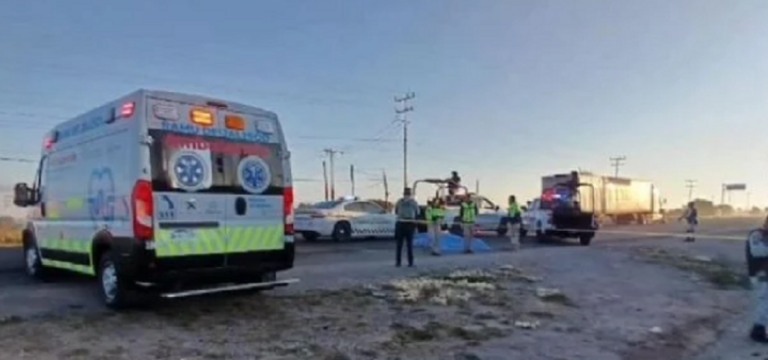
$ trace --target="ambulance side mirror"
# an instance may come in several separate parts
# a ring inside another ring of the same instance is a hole
[[[33,203],[33,198],[31,190],[26,183],[17,183],[14,187],[14,198],[13,202],[15,206],[22,207],[27,207]]]

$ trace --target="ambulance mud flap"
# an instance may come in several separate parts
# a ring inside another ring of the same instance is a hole
[[[261,282],[242,284],[218,286],[210,288],[191,290],[178,292],[164,293],[160,295],[161,298],[172,299],[209,294],[236,291],[264,288],[270,288],[283,287],[299,282],[299,279],[296,278],[290,279],[267,282]]]

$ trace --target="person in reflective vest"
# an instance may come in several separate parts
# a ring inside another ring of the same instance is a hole
[[[749,277],[750,277],[753,306],[754,311],[750,336],[753,341],[764,343],[768,343],[768,336],[766,333],[766,326],[768,326],[768,218],[766,218],[762,227],[754,230],[750,232],[746,246],[746,257]]]
[[[519,235],[520,231],[519,229],[521,221],[521,211],[519,206],[514,195],[510,195],[508,201],[508,215],[506,220],[507,228],[507,232],[510,239],[510,242],[513,250],[517,250],[520,246],[520,242]]]
[[[436,198],[429,202],[425,212],[425,217],[428,224],[429,232],[431,236],[431,254],[435,256],[440,256],[440,245],[439,247],[442,226],[445,208],[441,198]]]
[[[474,228],[478,211],[477,206],[468,194],[461,204],[460,214],[459,216],[461,220],[463,229],[465,253],[473,253],[471,245],[472,243]]]

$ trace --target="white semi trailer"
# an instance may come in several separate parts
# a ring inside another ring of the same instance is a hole
[[[648,181],[599,175],[587,172],[570,172],[542,177],[542,192],[552,188],[556,185],[572,181],[590,186],[582,188],[581,207],[586,211],[593,211],[601,223],[607,221],[617,224],[627,224],[631,223],[646,224],[663,220],[662,209],[663,201],[660,197],[659,190],[654,184]],[[594,190],[594,197],[586,193]]]

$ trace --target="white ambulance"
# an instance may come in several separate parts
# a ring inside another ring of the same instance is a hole
[[[280,122],[274,113],[246,105],[199,96],[168,92],[140,90],[56,126],[45,138],[37,174],[32,184],[16,184],[14,204],[33,209],[31,219],[22,233],[27,272],[34,277],[43,277],[52,267],[98,277],[106,306],[117,308],[126,305],[135,291],[148,290],[168,298],[239,289],[283,287],[297,279],[277,280],[276,273],[294,267],[293,201],[290,156]]]

